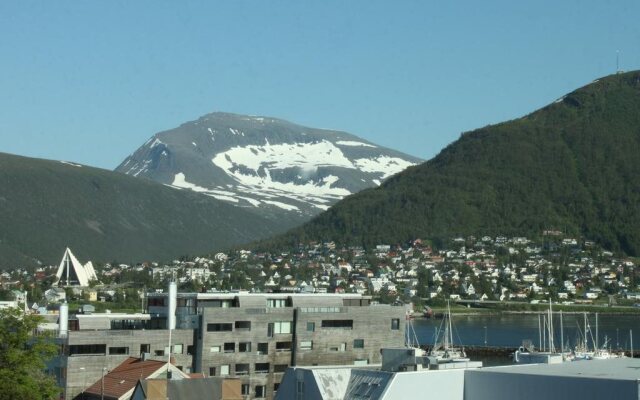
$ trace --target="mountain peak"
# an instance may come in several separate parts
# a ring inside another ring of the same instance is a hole
[[[407,167],[420,162],[417,158],[378,146],[348,133],[307,127],[272,117],[243,115],[215,111],[174,129],[156,134],[115,170],[132,176],[149,178],[175,187],[188,189],[220,199],[242,207],[262,208],[300,221],[317,214],[345,196],[366,188],[378,186],[383,180]]]

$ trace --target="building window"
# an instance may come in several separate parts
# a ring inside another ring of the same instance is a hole
[[[274,365],[274,373],[284,373],[288,367],[288,364],[278,364]]]
[[[233,324],[229,323],[211,323],[207,324],[207,332],[211,332],[232,331]]]
[[[314,332],[315,330],[315,322],[307,322],[307,331]]]
[[[210,367],[209,370],[209,376],[215,376],[216,374],[216,367]]]
[[[156,355],[154,356],[164,356],[165,354],[164,350],[155,350],[154,354]]]
[[[273,388],[274,394],[276,393],[279,388],[280,383],[274,383],[274,387]]]
[[[280,322],[276,322],[270,323],[268,325],[268,336],[271,337],[275,334],[291,334],[292,332],[292,323],[289,321],[278,321]]]
[[[238,330],[250,331],[251,329],[251,321],[236,321],[235,324],[235,329]]]
[[[349,329],[353,329],[353,320],[322,320],[321,324],[322,328],[336,328]]]
[[[313,341],[301,341],[299,346],[300,350],[312,350],[313,348]]]
[[[276,342],[276,352],[291,351],[292,346],[292,342]]]
[[[233,342],[226,342],[228,343],[224,343],[224,352],[227,353],[231,353],[235,352],[235,343]]]
[[[400,320],[397,318],[395,318],[391,320],[391,329],[394,330],[399,330],[400,328]]]
[[[251,352],[251,342],[240,342],[238,351],[241,352]]]
[[[241,394],[244,396],[249,396],[251,391],[251,387],[250,384],[242,384],[241,387]]]
[[[228,376],[230,372],[230,366],[228,365],[222,365],[218,368],[220,368],[220,371],[219,376]]]
[[[339,351],[342,352],[346,351],[346,343],[341,343],[335,346],[330,346],[328,351],[337,352]]]
[[[305,394],[304,387],[304,381],[302,380],[297,380],[296,385],[296,400],[304,400],[304,395]]]
[[[287,301],[287,299],[267,299],[267,307],[272,308],[283,308],[289,306],[290,306]]]
[[[69,356],[84,355],[106,355],[106,344],[88,344],[86,345],[69,345]]]
[[[146,353],[150,353],[151,352],[150,348],[151,350],[150,344],[141,344],[140,347],[140,353],[142,354]]]
[[[355,360],[354,361],[354,365],[357,366],[365,366],[369,364],[368,359],[357,359]]]
[[[258,398],[265,398],[266,396],[266,385],[256,385],[255,390],[255,397]]]
[[[270,365],[269,363],[256,363],[255,366],[255,372],[258,374],[267,374],[269,373]]]
[[[129,353],[129,348],[127,347],[109,347],[109,355],[128,355]]]
[[[187,354],[190,355],[194,355],[194,345],[188,345],[187,348]]]
[[[257,350],[258,354],[263,355],[267,355],[268,353],[268,343],[258,343]]]
[[[354,339],[353,344],[353,348],[356,349],[360,349],[364,348],[364,339]]]
[[[217,353],[221,352],[221,346],[214,346],[210,347],[210,353]]]
[[[183,352],[183,345],[181,344],[175,344],[177,345],[173,345],[173,349],[172,353],[175,354],[182,354]]]
[[[249,368],[250,368],[249,364],[236,364],[235,367],[235,375],[248,375],[250,370]]]

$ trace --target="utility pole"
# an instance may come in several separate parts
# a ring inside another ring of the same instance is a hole
[[[104,378],[106,370],[106,367],[103,367],[102,370],[101,387],[101,400],[104,400]]]

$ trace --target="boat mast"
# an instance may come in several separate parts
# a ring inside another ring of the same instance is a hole
[[[542,337],[541,320],[541,316],[542,315],[538,314],[538,319],[539,337],[539,349],[542,349]]]
[[[597,352],[599,352],[600,351],[599,346],[599,330],[598,317],[598,313],[596,313],[596,334],[595,343],[595,347],[594,351]]]
[[[560,317],[561,341],[561,354],[564,354],[564,349],[563,330],[563,319],[562,310],[560,310]]]
[[[552,307],[552,302],[550,298],[549,301],[549,323],[548,327],[549,331],[549,351],[551,352],[555,352],[555,348],[553,340],[553,332],[554,334],[553,328]]]

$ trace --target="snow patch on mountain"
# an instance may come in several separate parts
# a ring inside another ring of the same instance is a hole
[[[408,161],[395,157],[391,157],[384,155],[373,158],[363,158],[354,160],[355,165],[361,170],[365,172],[378,173],[382,173],[381,179],[385,179],[415,164]]]
[[[369,144],[361,142],[353,141],[336,141],[337,146],[338,145],[347,146],[356,146],[367,147],[376,148],[376,146]]]
[[[270,204],[286,210],[288,211],[299,210],[299,208],[295,206],[283,203],[278,201],[267,200],[263,201],[268,204]]]
[[[60,161],[60,163],[68,165],[75,167],[77,167],[81,168],[82,166],[82,165],[74,163],[67,161]]]

